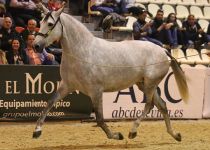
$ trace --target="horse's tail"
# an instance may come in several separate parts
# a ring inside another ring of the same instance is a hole
[[[166,53],[171,59],[171,65],[175,78],[180,94],[184,102],[187,103],[189,96],[188,85],[187,87],[186,77],[183,71],[174,57],[173,56],[172,57],[170,53],[166,51]]]

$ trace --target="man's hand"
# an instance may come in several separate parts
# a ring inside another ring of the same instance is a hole
[[[53,61],[54,59],[54,55],[49,53],[47,55],[47,59]]]
[[[171,23],[167,23],[169,24],[166,24],[165,29],[169,29],[175,24]]]

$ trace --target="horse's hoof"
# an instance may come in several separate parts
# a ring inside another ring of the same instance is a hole
[[[134,139],[137,135],[137,132],[129,132],[128,138],[130,139]]]
[[[118,137],[119,135],[119,140],[123,140],[124,138],[122,134],[120,132],[119,134]]]
[[[114,132],[113,139],[119,140],[123,140],[124,139],[123,135],[119,132],[115,133]]]
[[[181,140],[181,134],[179,133],[177,133],[175,139],[180,142]]]
[[[39,138],[41,134],[42,131],[34,131],[33,134],[33,138]]]

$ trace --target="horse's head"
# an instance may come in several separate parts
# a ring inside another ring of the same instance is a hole
[[[40,29],[34,41],[33,45],[37,52],[42,52],[44,47],[48,46],[53,43],[53,42],[58,40],[61,38],[63,30],[63,27],[60,20],[60,16],[64,8],[64,4],[63,7],[56,11],[49,11],[46,7],[45,9],[44,5],[40,4],[41,6],[39,7],[43,12],[45,16],[43,18],[40,25]]]

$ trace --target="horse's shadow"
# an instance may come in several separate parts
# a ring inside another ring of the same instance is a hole
[[[134,148],[143,149],[148,148],[153,145],[153,146],[155,145],[159,146],[168,145],[173,145],[177,143],[170,143],[166,142],[158,143],[153,143],[149,144],[146,146],[145,144],[141,143],[134,143],[130,144],[126,142],[127,143],[121,144],[107,144],[91,145],[66,145],[51,147],[37,147],[39,148],[29,149],[32,150],[43,150],[47,149],[54,150],[61,150],[61,149],[65,150],[69,150],[74,149],[74,150],[89,149],[130,149]]]

